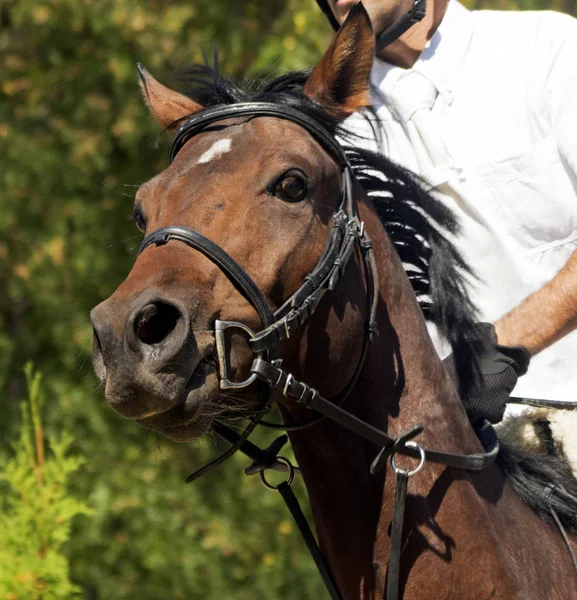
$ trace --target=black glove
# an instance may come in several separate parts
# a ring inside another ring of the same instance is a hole
[[[507,401],[517,382],[519,376],[524,375],[527,371],[530,359],[530,355],[524,347],[511,347],[498,345],[495,330],[492,324],[486,323],[476,323],[475,328],[475,335],[466,339],[476,354],[479,368],[477,377],[472,381],[459,381],[453,353],[444,359],[443,363],[452,381],[460,395],[466,411],[472,423],[480,419],[486,419],[493,423],[500,422],[503,418]]]

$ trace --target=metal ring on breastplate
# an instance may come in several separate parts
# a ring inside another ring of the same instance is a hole
[[[405,444],[406,447],[410,447],[414,448],[418,450],[420,456],[419,463],[414,469],[407,471],[398,467],[395,462],[395,454],[391,454],[391,463],[393,470],[397,473],[405,473],[406,477],[410,477],[416,474],[421,470],[425,463],[426,459],[425,451],[423,449],[420,445],[413,441],[407,441]]]
[[[286,465],[288,469],[288,476],[286,480],[282,482],[275,486],[269,483],[266,479],[265,470],[260,471],[260,478],[264,486],[268,489],[272,491],[278,491],[279,486],[285,483],[290,486],[294,479],[295,472],[295,468],[293,464],[286,458],[281,456],[277,456],[276,459],[279,462]]]

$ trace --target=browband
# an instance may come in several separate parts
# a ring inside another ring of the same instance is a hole
[[[198,113],[186,118],[186,122],[178,129],[170,151],[170,162],[173,162],[176,156],[186,142],[199,133],[210,124],[224,119],[247,116],[254,118],[267,116],[291,121],[307,130],[311,135],[340,165],[343,169],[349,165],[344,151],[333,135],[315,120],[309,117],[301,111],[291,107],[267,102],[246,102],[241,103],[207,108]]]

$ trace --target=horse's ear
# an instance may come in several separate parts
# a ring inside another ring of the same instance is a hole
[[[166,129],[172,129],[177,121],[182,118],[189,115],[202,110],[202,106],[191,99],[166,87],[153,78],[147,70],[139,63],[137,66],[142,91],[146,102],[154,118]]]
[[[375,50],[375,39],[369,17],[363,5],[360,1],[350,10],[346,20],[340,29],[328,50],[313,70],[304,86],[304,93],[323,107],[327,112],[340,119],[344,119],[361,108],[370,106],[370,76]]]

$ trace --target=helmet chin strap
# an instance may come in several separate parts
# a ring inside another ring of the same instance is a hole
[[[377,37],[376,42],[376,50],[377,54],[385,48],[395,41],[411,27],[422,20],[426,13],[426,0],[414,0],[412,8]]]
[[[397,39],[412,26],[422,20],[426,12],[426,0],[414,0],[412,8],[404,15],[378,36],[376,40],[376,52],[378,53]],[[329,20],[336,32],[339,28],[339,24],[329,6],[327,0],[317,0],[318,4]]]

